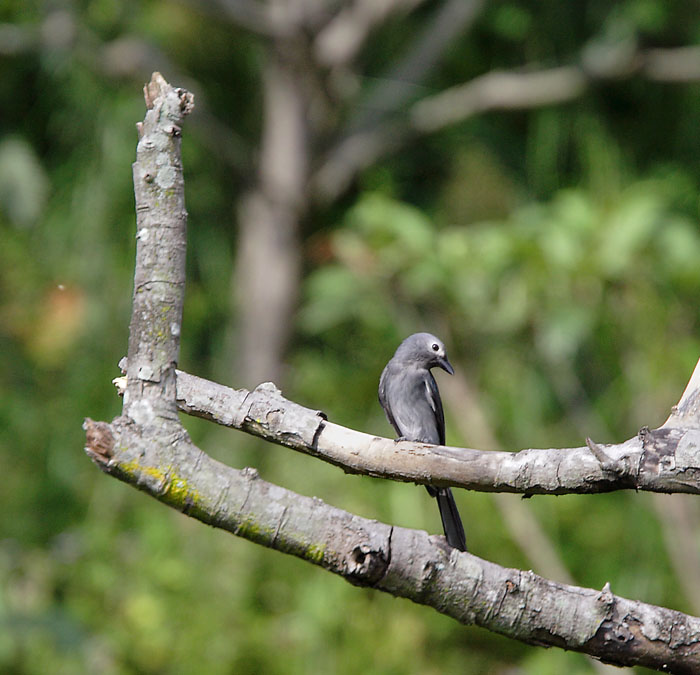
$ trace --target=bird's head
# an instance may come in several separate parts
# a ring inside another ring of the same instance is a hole
[[[410,336],[403,341],[397,350],[396,355],[407,361],[415,363],[418,365],[429,369],[433,367],[440,367],[451,375],[454,374],[454,370],[447,357],[445,347],[442,341],[433,335],[428,333],[417,333]]]

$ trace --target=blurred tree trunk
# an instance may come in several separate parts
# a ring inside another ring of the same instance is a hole
[[[301,251],[301,223],[314,201],[331,202],[347,190],[361,162],[351,151],[349,160],[345,157],[347,141],[352,148],[354,139],[372,133],[405,104],[416,84],[428,76],[451,42],[474,20],[482,4],[480,0],[449,0],[441,5],[415,38],[407,44],[362,106],[355,100],[359,87],[354,61],[377,24],[421,4],[421,0],[391,0],[385,3],[309,3],[304,0],[273,0],[266,5],[229,4],[229,19],[240,24],[241,16],[234,8],[256,8],[253,28],[268,41],[268,60],[263,73],[263,109],[261,151],[256,184],[239,207],[238,220],[239,232],[233,286],[236,327],[230,339],[230,352],[235,355],[235,381],[249,387],[266,380],[281,381],[284,351],[290,336],[300,281]],[[311,171],[328,163],[333,169],[320,172],[326,180],[311,175]],[[355,114],[345,115],[348,104],[355,106]],[[336,182],[333,171],[338,171],[344,179]]]
[[[273,48],[263,73],[264,107],[261,152],[256,186],[242,202],[238,212],[239,230],[233,289],[236,309],[236,380],[250,386],[264,381],[280,379],[283,352],[289,338],[300,279],[300,220],[307,208],[305,191],[309,161],[307,103],[298,68],[299,45],[290,40]]]

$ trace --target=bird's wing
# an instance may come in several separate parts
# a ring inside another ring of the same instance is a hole
[[[382,407],[389,422],[398,434],[401,435],[401,432],[392,414],[391,409],[386,392],[386,382],[388,374],[388,364],[381,374],[378,392],[378,396],[380,404]]]
[[[440,446],[445,444],[445,425],[443,408],[437,384],[431,372],[426,370],[425,384],[427,400],[434,413]]]

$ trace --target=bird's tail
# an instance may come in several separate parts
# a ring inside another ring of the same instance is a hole
[[[445,536],[449,545],[461,551],[467,551],[465,533],[453,494],[451,488],[437,488],[430,486],[426,486],[430,494],[437,499]]]

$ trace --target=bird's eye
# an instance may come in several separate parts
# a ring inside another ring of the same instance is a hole
[[[433,343],[432,346],[432,350],[437,352],[438,350],[439,352],[439,345],[437,343]]]

